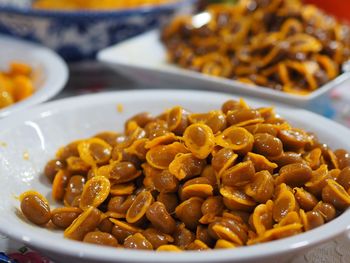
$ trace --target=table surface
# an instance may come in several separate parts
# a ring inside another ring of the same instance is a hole
[[[136,83],[121,76],[115,73],[111,70],[101,65],[94,62],[86,62],[70,66],[70,78],[67,85],[61,93],[56,96],[53,100],[86,94],[108,91],[125,90],[142,89],[149,88]],[[304,263],[308,262],[317,263],[321,262],[328,263],[345,263],[350,262],[350,251],[348,248],[350,244],[350,238],[345,232],[344,235],[338,238],[309,251],[305,254],[294,258],[290,263]],[[323,99],[313,110],[350,128],[350,83],[347,83],[333,91],[328,98]],[[0,252],[3,252],[13,258],[17,258],[20,263],[30,263],[49,262],[51,261],[36,252],[31,250],[23,244],[10,239],[0,234]],[[0,253],[0,263],[9,261],[2,261]]]

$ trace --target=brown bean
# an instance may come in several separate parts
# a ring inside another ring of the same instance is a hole
[[[337,178],[337,182],[340,184],[347,190],[350,188],[350,166],[346,167],[340,172],[340,173]]]
[[[186,227],[190,229],[196,229],[197,225],[199,224],[199,220],[202,216],[201,208],[203,201],[203,199],[197,197],[193,197],[181,203],[175,210],[176,215],[181,221],[185,223]]]
[[[147,229],[142,232],[142,233],[145,237],[152,245],[154,249],[156,249],[161,246],[163,245],[167,245],[168,243],[172,243],[174,240],[172,236],[165,234],[153,228],[147,228]]]
[[[317,204],[318,201],[316,197],[310,193],[306,191],[302,188],[293,188],[295,197],[298,202],[300,206],[303,210],[308,211],[312,210]]]
[[[287,166],[285,165],[296,163],[303,163],[304,161],[302,157],[301,158],[301,154],[293,152],[285,152],[278,156],[279,157],[269,158],[280,167]]]
[[[50,160],[46,165],[44,169],[44,175],[48,178],[50,182],[53,182],[55,176],[59,170],[64,168],[64,163],[61,161],[57,159],[52,159],[54,160]]]
[[[148,250],[152,250],[153,248],[152,244],[140,233],[136,233],[136,234],[130,236],[126,238],[124,242],[124,246],[125,248],[134,249]]]
[[[107,132],[102,132],[95,135],[93,137],[101,139],[106,142],[113,147],[117,144],[118,138],[121,135],[115,132],[109,131],[105,131]]]
[[[209,214],[218,215],[222,213],[224,209],[224,206],[223,201],[221,196],[212,196],[214,197],[209,197],[202,203],[201,210],[204,215],[207,214]]]
[[[186,228],[184,224],[180,224],[177,228],[173,236],[174,236],[174,244],[179,247],[182,248],[184,248],[188,246],[191,242],[195,240],[195,234]]]
[[[35,224],[39,225],[43,225],[49,222],[51,218],[51,215],[50,208],[47,202],[38,194],[34,193],[27,192],[21,195],[24,197],[20,197],[21,201],[21,206],[20,204],[21,210],[22,212],[29,221]]]
[[[254,144],[253,148],[256,153],[263,155],[267,157],[273,157],[280,156],[283,152],[283,147],[282,142],[278,138],[271,135],[267,133],[259,133],[254,135]]]
[[[135,166],[132,162],[122,161],[124,162],[115,163],[111,165],[110,175],[110,179],[116,184],[124,183],[129,182],[135,179],[142,174],[137,169]]]
[[[154,202],[148,209],[146,213],[146,216],[148,220],[152,223],[153,227],[162,232],[166,234],[171,234],[175,231],[176,227],[176,223],[175,221],[167,211],[166,208],[163,203],[159,202]]]
[[[113,226],[114,226],[112,222],[110,221],[108,217],[107,217],[103,219],[98,226],[98,229],[103,232],[108,233],[112,233]]]
[[[165,207],[169,214],[173,214],[175,211],[176,207],[177,207],[179,202],[177,194],[173,193],[163,193],[161,192],[157,197],[157,201],[158,201],[164,204]]]
[[[290,164],[282,167],[279,172],[279,176],[275,179],[277,184],[284,183],[292,187],[300,187],[302,186],[311,179],[312,175],[312,170],[308,165],[301,163],[293,163],[295,164]]]
[[[93,231],[95,232],[90,232],[85,235],[83,241],[83,242],[100,245],[107,246],[117,247],[118,246],[118,242],[115,237],[114,238],[111,234],[97,231]]]
[[[163,170],[162,172],[158,174],[154,174],[153,178],[153,182],[156,189],[160,192],[168,193],[175,192],[177,191],[179,183],[178,179],[172,174],[168,171],[170,170]]]
[[[71,204],[76,197],[82,194],[84,185],[85,183],[85,177],[77,175],[75,175],[70,178],[65,190],[64,200],[68,205],[72,205]]]
[[[222,177],[222,184],[226,186],[233,186],[231,187],[238,186],[242,186],[250,182],[254,176],[255,174],[255,169],[253,164],[250,160],[245,162],[241,162],[223,172]]]
[[[338,162],[339,169],[344,169],[345,167],[350,166],[350,155],[346,150],[342,149],[339,149],[334,152],[334,153],[337,158]]]
[[[131,195],[127,197],[123,196],[117,196],[113,197],[109,200],[108,207],[107,206],[108,211],[114,212],[122,214],[126,214],[127,211],[130,207],[136,197],[135,195]]]
[[[320,213],[319,213],[316,211],[308,211],[310,212],[306,212],[305,217],[306,215],[306,219],[304,223],[304,227],[305,231],[307,231],[315,228],[319,226],[324,224],[324,220]]]
[[[52,217],[51,216],[52,223],[56,226],[60,228],[65,229],[70,226],[75,219],[82,213],[82,210],[80,208],[74,207],[60,207],[62,208],[57,208],[52,211],[51,213]]]
[[[196,234],[196,239],[200,240],[206,244],[207,246],[212,247],[215,243],[215,239],[213,239],[210,235],[207,227],[202,225],[198,225],[197,227]]]
[[[316,211],[321,214],[326,222],[327,222],[335,218],[336,216],[336,211],[335,207],[331,204],[320,201],[320,202],[316,203],[318,204],[313,208],[313,211]]]

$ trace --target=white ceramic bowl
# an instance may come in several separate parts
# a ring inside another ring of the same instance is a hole
[[[13,38],[2,35],[0,35],[0,69],[5,71],[12,61],[19,61],[31,65],[34,71],[35,78],[34,82],[36,89],[35,93],[28,98],[11,106],[1,109],[0,110],[0,118],[4,117],[15,111],[24,109],[28,107],[45,101],[53,97],[63,88],[67,81],[68,77],[68,69],[66,63],[55,53],[49,49],[42,46]]]
[[[228,250],[216,250],[205,252],[187,252],[172,254],[147,251],[140,251],[102,247],[64,239],[62,231],[54,231],[32,225],[20,217],[18,212],[19,202],[16,198],[22,192],[31,189],[35,189],[47,196],[51,204],[55,205],[50,196],[50,185],[42,176],[42,171],[46,162],[53,157],[56,150],[61,146],[73,140],[90,136],[102,130],[112,130],[121,131],[125,120],[135,113],[146,111],[156,114],[172,106],[181,105],[190,110],[199,112],[217,109],[225,101],[236,97],[218,93],[191,91],[153,90],[144,91],[130,91],[91,95],[47,103],[14,115],[10,118],[0,119],[0,183],[1,187],[0,196],[0,231],[12,238],[23,242],[47,255],[58,262],[214,262],[278,262],[282,262],[316,245],[327,241],[346,232],[350,227],[350,209],[332,221],[314,230],[292,237],[259,245]],[[350,131],[338,124],[307,111],[282,107],[277,107],[277,111],[295,125],[317,133],[322,141],[327,143],[334,148],[342,147],[350,150]],[[262,106],[267,104],[254,100],[247,100],[253,106]],[[122,104],[124,109],[121,113],[117,111],[117,104]],[[24,158],[24,153],[29,159]]]
[[[151,31],[144,34],[125,41],[121,43],[105,49],[99,52],[97,57],[101,61],[106,63],[120,73],[134,80],[151,87],[172,88],[181,89],[185,88],[202,89],[216,91],[222,91],[234,94],[238,94],[266,99],[272,101],[276,101],[291,105],[307,108],[312,108],[315,102],[328,93],[332,89],[350,80],[350,72],[346,71],[333,80],[329,82],[310,94],[304,96],[286,93],[285,92],[273,90],[269,88],[250,85],[237,81],[224,78],[210,76],[194,71],[183,69],[167,62],[167,58],[166,51],[160,40],[159,31]]]

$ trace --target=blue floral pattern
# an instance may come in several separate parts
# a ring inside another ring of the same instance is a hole
[[[155,7],[148,10],[133,10],[122,12],[118,11],[114,12],[51,12],[35,10],[28,8],[5,8],[0,4],[0,33],[6,34],[37,42],[41,43],[55,50],[67,60],[71,61],[89,58],[93,58],[98,50],[154,28],[160,25],[180,8],[189,7],[193,1],[180,1],[181,5],[175,5],[165,8]]]

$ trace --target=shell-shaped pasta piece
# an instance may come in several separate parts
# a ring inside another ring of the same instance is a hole
[[[247,161],[245,162],[241,162],[230,168],[224,171],[221,177],[222,184],[225,186],[242,186],[248,184],[253,178],[255,174],[255,170],[252,162],[251,161]]]
[[[304,131],[300,129],[295,128],[292,128],[288,129],[279,130],[278,137],[282,142],[285,149],[293,150],[297,150],[302,149],[304,148],[306,144],[310,142],[310,138],[308,134]]]
[[[131,195],[134,191],[136,187],[135,187],[134,183],[125,183],[123,184],[116,184],[111,186],[110,190],[110,194],[113,196]]]
[[[298,223],[302,223],[298,212],[294,211],[291,211],[284,217],[282,219],[279,223],[274,226],[275,227],[279,227],[291,224]]]
[[[182,250],[178,247],[174,245],[162,245],[158,247],[157,250],[158,251],[176,252],[181,252]]]
[[[304,155],[303,157],[304,159],[307,163],[312,169],[316,169],[321,165],[321,161],[322,151],[320,148],[316,148],[314,149],[313,149],[309,152]]]
[[[350,167],[345,167],[339,174],[337,177],[337,182],[343,186],[348,192],[350,188]]]
[[[318,197],[321,195],[322,191],[326,184],[326,180],[330,178],[327,165],[323,164],[325,165],[322,165],[316,170],[312,172],[312,176],[310,180],[311,181],[306,182],[305,185],[306,188],[309,192]]]
[[[257,124],[250,125],[243,127],[246,129],[252,134],[262,133],[266,133],[271,134],[271,135],[276,137],[280,128],[278,127],[280,126],[272,124],[264,123],[259,123]]]
[[[194,183],[183,187],[182,191],[181,192],[181,200],[185,200],[189,198],[194,197],[206,198],[213,195],[213,187],[209,184]]]
[[[325,202],[332,204],[335,208],[340,210],[344,210],[350,206],[350,196],[342,186],[335,181],[331,179],[327,179],[329,180],[326,180],[326,184],[322,190],[322,200]]]
[[[203,123],[209,126],[212,130],[214,134],[215,134],[225,129],[227,125],[226,121],[226,117],[224,113],[223,112],[218,110],[214,110],[207,113],[194,113],[189,115],[188,118],[191,123]]]
[[[274,180],[272,176],[267,170],[262,170],[264,171],[257,172],[253,177],[250,183],[247,184],[244,189],[245,193],[249,196],[253,198],[256,202],[260,203],[264,203],[271,199],[274,192]]]
[[[295,235],[302,232],[303,225],[299,223],[293,223],[295,224],[291,224],[280,227],[270,229],[266,231],[263,235],[251,240],[249,240],[247,244],[250,245],[261,243],[269,241],[276,240]]]
[[[100,176],[96,176],[88,180],[84,186],[81,196],[80,204],[79,205],[82,210],[87,210],[90,206],[97,207],[105,201],[109,194],[110,190],[110,182],[106,177]]]
[[[241,154],[245,154],[251,151],[253,147],[254,139],[253,135],[246,130],[246,129],[239,127],[231,126],[215,137],[216,144],[221,146],[222,147],[231,149],[235,151],[236,153]]]
[[[201,174],[206,164],[206,161],[202,159],[197,158],[193,153],[178,153],[169,165],[169,170],[171,174],[172,174],[179,180],[187,179]]]
[[[262,123],[264,120],[259,112],[259,111],[252,109],[241,109],[237,110],[232,110],[228,112],[226,117],[229,125],[233,125],[238,127],[255,124],[258,123]]]
[[[215,138],[212,129],[208,126],[202,123],[195,123],[187,127],[183,135],[183,139],[185,144],[190,151],[191,151],[193,155],[200,159],[206,159],[213,149],[215,145]]]
[[[289,212],[296,211],[300,208],[299,207],[298,204],[292,192],[292,191],[289,190],[285,184],[282,184],[275,199],[273,209],[273,217],[276,222],[280,222],[284,216],[285,217]]]
[[[308,211],[312,210],[317,204],[318,202],[317,198],[313,195],[305,190],[306,189],[295,187],[297,188],[293,188],[294,194],[295,197],[301,209]]]
[[[265,231],[272,228],[273,224],[272,210],[273,208],[273,201],[269,200],[266,204],[261,204],[256,207],[255,208],[253,213],[251,216],[251,224],[252,226],[255,230],[258,235],[262,235]]]
[[[52,192],[52,198],[57,201],[62,201],[64,197],[65,193],[65,189],[67,185],[71,175],[67,170],[61,169],[56,173],[54,180],[53,179]]]
[[[145,160],[147,151],[146,146],[150,139],[144,138],[136,140],[130,145],[130,146],[124,149],[125,153],[137,156],[139,159],[144,161]]]
[[[148,140],[145,144],[145,149],[150,149],[159,145],[164,145],[171,144],[174,142],[179,140],[179,137],[175,135],[175,134],[171,132],[168,132],[163,135],[156,137],[151,140]]]
[[[180,153],[188,153],[187,149],[183,144],[178,142],[174,142],[174,143],[167,145],[160,145],[152,148],[148,151],[146,155],[146,159],[149,164],[155,168],[160,169],[167,169],[172,161],[173,161],[176,155]]]
[[[219,224],[217,224],[213,226],[212,229],[220,239],[228,240],[229,241],[235,244],[239,245],[243,245],[243,242],[237,234],[229,228]]]
[[[270,172],[271,173],[273,173],[274,169],[278,167],[279,166],[275,163],[269,161],[265,156],[258,154],[250,152],[246,154],[245,160],[250,160],[253,164],[256,172],[263,171],[261,170],[266,170]]]
[[[237,246],[237,245],[231,242],[224,239],[218,239],[216,243],[214,248],[217,249],[229,249],[236,248]]]
[[[152,194],[148,191],[143,191],[138,194],[133,202],[127,211],[126,215],[126,219],[128,223],[135,223],[145,216],[146,213],[149,207],[150,207],[154,200]]]
[[[167,122],[169,130],[173,132],[178,135],[182,135],[188,125],[188,114],[182,107],[176,106],[168,111],[167,118]]]
[[[223,148],[214,154],[212,159],[211,164],[214,170],[217,174],[220,177],[223,172],[233,165],[238,156],[239,155],[235,154],[233,150],[228,148]]]
[[[242,191],[236,188],[231,187],[227,186],[225,186],[220,189],[220,193],[223,197],[223,199],[225,206],[229,209],[233,210],[250,211],[253,209],[256,204],[256,202]]]
[[[80,158],[85,162],[91,166],[105,164],[110,160],[111,156],[112,148],[108,143],[101,139],[97,138],[90,138],[79,143],[78,146],[78,150]]]
[[[187,250],[198,250],[196,251],[206,250],[210,249],[204,242],[198,239],[195,240],[186,247]]]
[[[84,236],[88,233],[94,230],[99,225],[101,218],[102,213],[96,208],[92,206],[90,206],[90,207],[78,216],[72,223],[64,232],[64,236],[67,238],[77,240],[83,240]]]

